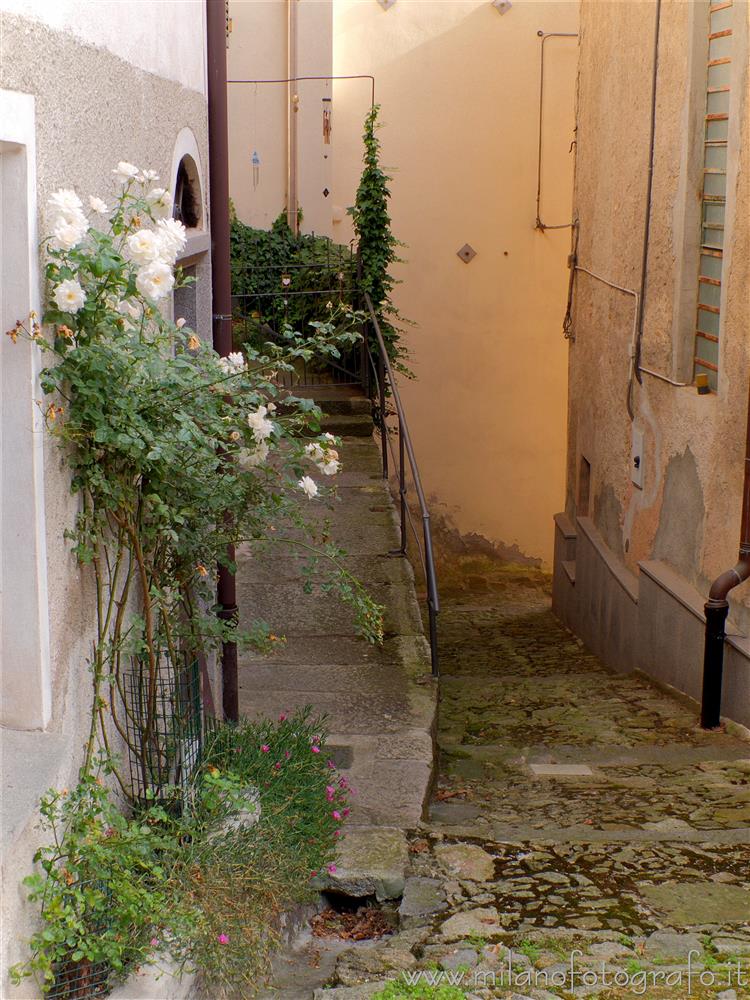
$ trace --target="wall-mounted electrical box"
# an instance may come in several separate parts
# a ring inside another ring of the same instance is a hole
[[[644,475],[644,434],[643,430],[634,427],[632,433],[631,458],[631,480],[634,485],[640,489],[643,489]]]

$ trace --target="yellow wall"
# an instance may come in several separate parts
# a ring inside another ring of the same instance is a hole
[[[394,232],[406,245],[396,300],[402,313],[417,324],[405,334],[416,379],[401,388],[423,477],[437,515],[447,515],[462,535],[475,534],[550,565],[552,552],[551,516],[564,502],[567,348],[560,329],[566,298],[569,231],[535,232],[540,43],[537,30],[576,32],[578,3],[517,0],[503,16],[486,0],[398,0],[387,12],[374,0],[333,0],[333,74],[374,74],[377,100],[381,105],[383,163],[393,171],[391,206]],[[544,221],[566,223],[571,214],[573,120],[577,40],[553,39],[546,44]],[[351,239],[349,218],[335,219],[353,201],[361,166],[361,131],[370,96],[367,82],[351,81],[334,85],[330,231],[339,243]],[[231,2],[231,11],[242,10],[246,27],[262,40],[264,7],[278,12],[285,4]],[[464,264],[455,254],[467,242],[478,252],[472,263]],[[233,172],[233,198],[242,206],[244,180]],[[316,156],[301,157],[301,173],[318,170]],[[298,49],[312,66],[309,44],[301,33]],[[240,44],[236,22],[230,52]],[[298,0],[300,6],[324,7],[313,0]]]

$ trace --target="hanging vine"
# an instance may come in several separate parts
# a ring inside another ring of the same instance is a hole
[[[396,248],[404,245],[392,234],[389,210],[390,189],[389,184],[392,178],[385,172],[380,163],[380,144],[377,134],[380,106],[375,104],[367,115],[363,134],[364,152],[364,166],[353,207],[348,210],[352,218],[357,239],[360,265],[359,283],[362,290],[370,295],[390,357],[405,374],[410,374],[404,364],[406,350],[401,342],[401,324],[407,322],[400,314],[392,300],[393,289],[397,283],[390,270],[392,265],[401,261]]]

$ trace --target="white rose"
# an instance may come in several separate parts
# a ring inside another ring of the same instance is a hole
[[[141,314],[141,309],[137,304],[129,300],[121,300],[117,303],[116,308],[119,313],[132,319],[139,319]]]
[[[328,476],[337,474],[341,468],[341,463],[336,458],[331,458],[318,464],[318,468],[323,474]]]
[[[160,219],[156,225],[156,236],[160,246],[160,258],[168,263],[173,264],[186,245],[186,231],[184,225],[176,219]]]
[[[120,161],[112,171],[120,183],[126,184],[137,176],[139,172],[138,168],[132,164],[126,161]]]
[[[71,217],[60,216],[54,226],[51,245],[57,250],[68,250],[79,244],[84,238],[88,229],[88,224],[82,212],[78,211],[74,214],[70,213]]]
[[[156,301],[168,295],[174,285],[174,277],[171,269],[167,264],[157,260],[141,268],[138,272],[136,278],[136,288],[147,298]]]
[[[152,182],[152,183],[158,180],[159,176],[157,172],[153,170],[149,169],[141,172],[141,178],[144,183]]]
[[[78,281],[72,279],[68,279],[61,282],[55,289],[53,296],[54,300],[58,307],[62,312],[75,313],[79,311],[85,303],[86,297],[85,293]]]
[[[273,430],[273,425],[271,421],[267,419],[266,415],[268,411],[266,407],[262,405],[255,411],[251,412],[247,415],[247,421],[248,425],[252,430],[256,441],[262,442],[272,434]]]
[[[127,239],[127,247],[132,259],[141,264],[147,264],[161,259],[161,242],[152,230],[142,229],[130,235]]]
[[[306,494],[309,499],[314,498],[318,493],[318,489],[317,485],[311,477],[307,476],[303,476],[298,482],[297,485],[300,490]]]
[[[172,199],[170,193],[164,188],[157,187],[150,190],[146,196],[146,201],[151,207],[153,214],[158,217],[166,217],[170,215],[172,208]]]
[[[244,357],[241,352],[231,352],[228,356],[219,358],[219,363],[226,374],[231,375],[243,372],[246,368]]]
[[[101,199],[95,196],[89,196],[89,204],[91,209],[95,212],[102,215],[108,213],[108,208],[105,202]]]
[[[257,467],[265,461],[269,453],[269,445],[265,442],[261,442],[254,450],[242,449],[239,454],[239,461],[240,467],[244,469],[249,468]]]
[[[60,189],[53,193],[49,200],[50,205],[67,218],[71,213],[74,214],[82,209],[82,203],[74,191],[69,189]]]

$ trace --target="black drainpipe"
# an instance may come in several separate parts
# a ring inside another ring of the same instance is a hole
[[[209,150],[209,181],[213,317],[213,346],[220,355],[227,356],[232,350],[229,199],[226,45],[226,9],[224,0],[206,0]],[[222,665],[223,713],[226,720],[236,723],[239,719],[237,646],[233,641],[222,644]],[[237,613],[235,576],[225,567],[219,566],[217,597],[219,617],[226,621],[236,621]],[[227,554],[229,562],[234,562],[234,547],[230,545]]]
[[[729,610],[728,596],[730,591],[750,578],[750,395],[748,405],[748,418],[743,486],[743,500],[738,563],[735,567],[721,574],[711,586],[705,609],[706,622],[701,717],[701,728],[714,729],[720,726],[722,692],[724,648],[726,633],[725,628]]]

